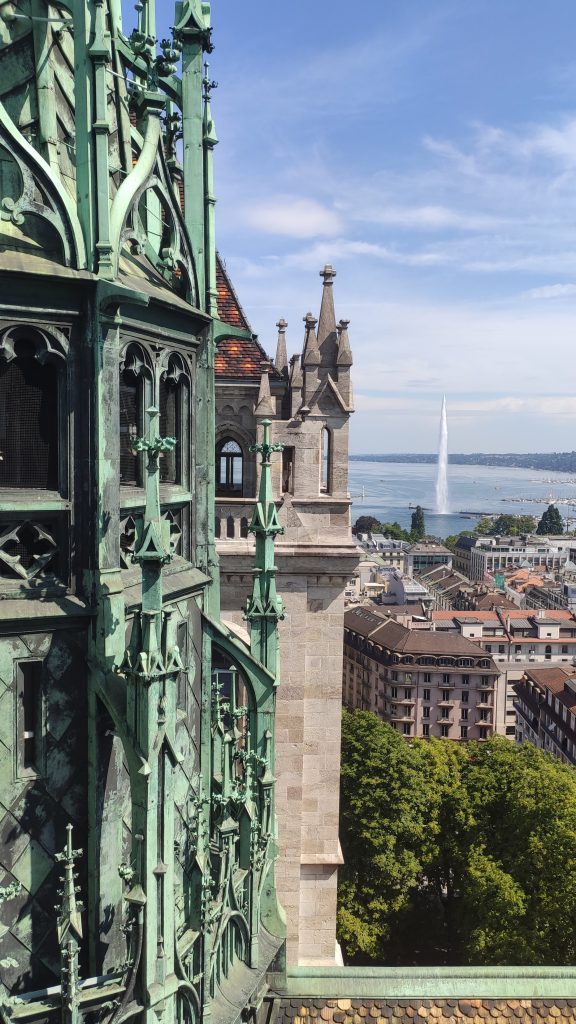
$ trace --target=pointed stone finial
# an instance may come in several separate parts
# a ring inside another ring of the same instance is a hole
[[[341,319],[337,327],[338,335],[337,358],[337,366],[342,367],[351,366],[353,362],[348,333],[348,328],[350,321]]]
[[[270,388],[269,376],[270,364],[266,361],[261,362],[261,378],[257,403],[255,409],[255,414],[257,418],[268,418],[275,416],[275,408],[272,400]]]
[[[319,276],[323,277],[325,286],[331,286],[336,275],[336,271],[334,271],[332,265],[326,264],[323,270],[319,272]]]
[[[288,370],[288,362],[285,335],[288,324],[282,317],[277,323],[278,332],[278,336],[275,363],[276,369],[285,376],[287,376]]]
[[[323,278],[323,292],[318,327],[318,346],[321,357],[321,365],[334,367],[336,363],[337,351],[337,336],[333,292],[333,282],[336,274],[331,265],[326,265],[319,275]]]
[[[301,363],[301,359],[299,355],[292,355],[290,362],[290,384],[293,389],[301,388],[303,383],[303,377]]]
[[[316,332],[316,327],[317,321],[311,312],[308,312],[303,319],[305,324],[305,338],[302,359],[303,368],[320,365],[320,353],[318,347]]]

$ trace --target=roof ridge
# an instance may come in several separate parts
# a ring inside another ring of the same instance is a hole
[[[242,324],[231,323],[231,326],[242,326],[254,336],[254,333],[233,285],[226,267],[225,262],[218,251],[216,253],[216,276],[220,275],[230,294],[236,315]],[[221,307],[220,303],[221,295],[218,294],[218,309],[219,315]],[[265,358],[269,358],[268,357],[257,341]],[[224,323],[230,323],[230,321],[222,318]]]

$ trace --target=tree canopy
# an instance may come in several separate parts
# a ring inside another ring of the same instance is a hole
[[[499,535],[514,535],[534,533],[536,526],[536,521],[534,517],[530,515],[501,514],[495,517],[483,517],[478,521],[475,531],[479,536],[488,535],[494,536]]]
[[[339,888],[339,935],[349,961],[360,963],[423,964],[570,964],[576,956],[576,771],[528,743],[518,747],[500,736],[485,743],[414,739],[407,741],[372,713],[344,711],[342,761],[341,838],[345,861]]]
[[[370,515],[363,515],[358,517],[352,528],[353,534],[366,533],[370,532],[383,535],[389,538],[399,540],[410,541],[411,537],[410,533],[402,528],[397,522],[392,523],[382,522]]]
[[[414,540],[418,540],[424,537],[426,533],[425,520],[423,508],[418,504],[412,514],[411,521],[411,538]]]
[[[543,514],[538,524],[536,531],[538,535],[558,535],[564,533],[564,522],[561,514],[556,505],[550,504],[547,509]]]

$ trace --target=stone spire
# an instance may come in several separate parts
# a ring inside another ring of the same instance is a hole
[[[289,386],[290,392],[290,412],[292,417],[295,416],[302,404],[302,398],[303,376],[300,355],[296,354],[291,357],[290,364]]]
[[[351,367],[353,362],[348,333],[349,320],[340,320],[337,329],[338,333],[337,354],[337,385],[340,395],[350,411],[352,411],[353,405],[353,395],[351,373]]]
[[[269,377],[270,364],[266,361],[261,362],[261,376],[258,399],[255,409],[255,414],[257,418],[266,418],[273,417],[276,411],[274,405],[271,395]]]
[[[321,358],[321,366],[326,367],[335,367],[337,355],[337,332],[335,316],[333,292],[333,281],[336,275],[331,265],[326,265],[320,274],[324,281],[321,306],[318,327],[318,346]]]
[[[353,363],[352,355],[348,335],[348,328],[350,321],[341,319],[338,325],[337,363],[338,368],[343,367],[350,367]]]
[[[318,366],[320,363],[320,353],[318,347],[316,332],[316,328],[317,320],[310,311],[303,317],[305,325],[305,337],[302,358],[302,365],[305,369],[309,367]]]
[[[310,398],[317,392],[319,380],[319,367],[321,359],[316,336],[316,319],[309,311],[303,319],[306,326],[304,346],[302,357],[302,365],[304,372],[304,376],[302,392],[302,404],[300,410],[304,417],[309,411]]]
[[[275,364],[276,368],[283,376],[287,377],[288,373],[288,362],[285,335],[288,324],[282,317],[276,325],[278,329],[278,337]]]

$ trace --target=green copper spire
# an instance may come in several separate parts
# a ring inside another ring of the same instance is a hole
[[[174,973],[174,810],[174,767],[182,760],[176,751],[175,736],[177,676],[184,666],[174,641],[171,609],[163,607],[162,586],[162,568],[171,558],[169,542],[169,524],[162,522],[159,492],[159,460],[162,455],[174,449],[177,439],[158,437],[159,413],[154,404],[147,409],[148,436],[134,439],[133,450],[145,457],[146,507],[133,560],[142,566],[142,601],[137,649],[127,651],[121,670],[126,677],[128,721],[141,763],[133,778],[133,836],[138,845],[133,850],[133,863],[138,864],[139,890],[137,913],[142,918],[143,942],[139,970],[142,990],[150,1007],[147,1017],[152,1021],[165,1012],[168,1020],[174,1019],[174,989],[166,981]],[[128,903],[134,902],[132,891],[125,897]]]
[[[61,1024],[80,1024],[81,1018],[79,1006],[80,989],[79,980],[79,954],[82,935],[81,912],[83,908],[76,898],[77,888],[75,884],[77,876],[74,869],[76,860],[81,856],[83,851],[73,849],[72,836],[72,825],[68,824],[65,850],[54,858],[64,863],[64,871],[61,894],[62,900],[58,922],[58,940],[60,948],[62,989],[61,994]]]
[[[217,316],[216,258],[215,227],[215,207],[216,199],[214,193],[213,155],[214,148],[218,141],[211,112],[210,97],[212,90],[217,87],[217,83],[209,78],[209,63],[204,62],[203,93],[204,108],[203,121],[204,169],[205,207],[205,242],[206,264],[206,302],[207,312],[213,316]]]
[[[251,446],[250,451],[262,455],[259,495],[249,530],[256,535],[256,560],[252,593],[246,604],[245,617],[251,628],[251,653],[275,675],[277,670],[278,656],[278,641],[277,624],[284,616],[283,602],[276,590],[276,567],[274,563],[274,538],[285,531],[280,524],[272,490],[270,457],[272,453],[284,451],[283,443],[270,443],[270,420],[265,418],[262,422],[263,432],[262,442]]]

